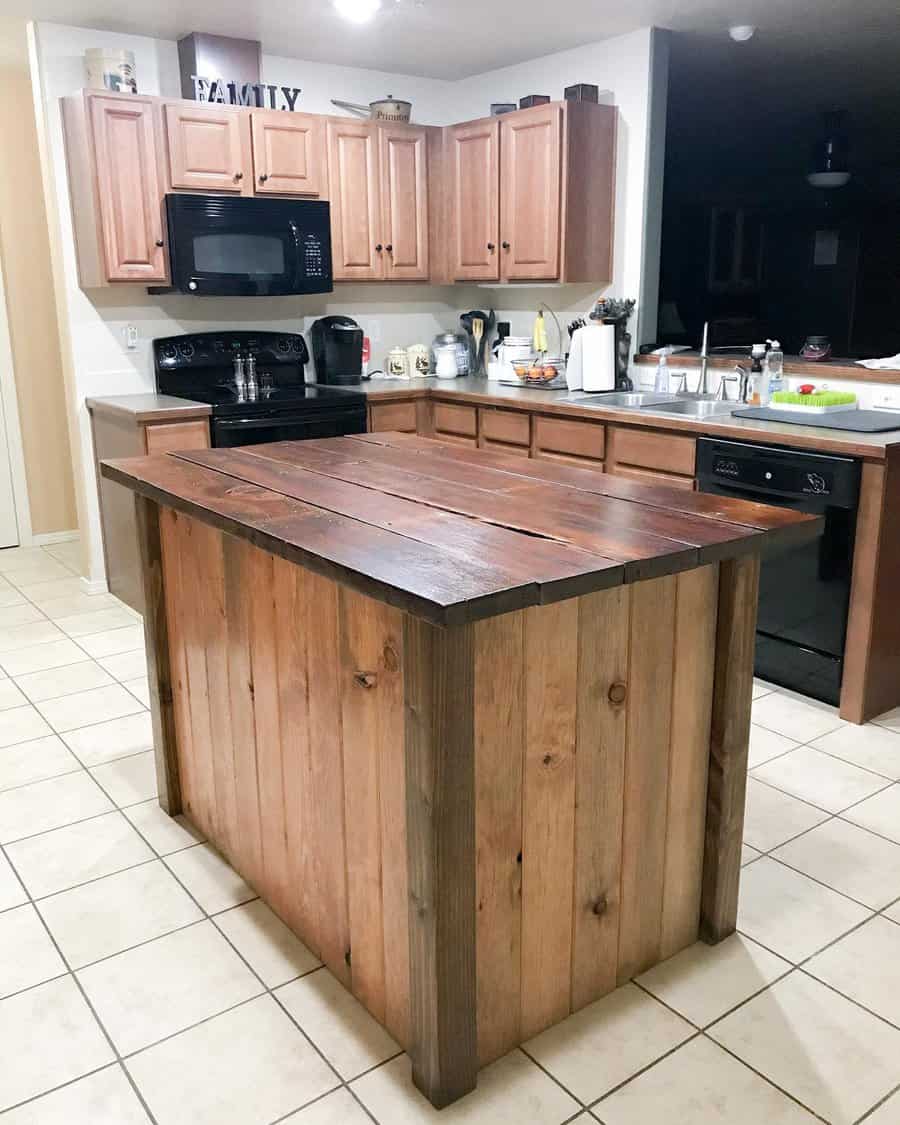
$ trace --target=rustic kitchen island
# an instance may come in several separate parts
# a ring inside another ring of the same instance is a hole
[[[718,942],[735,928],[746,774],[759,555],[819,533],[819,520],[781,509],[617,478],[576,467],[451,446],[402,433],[106,461],[101,473],[135,491],[147,613],[145,619],[161,804],[172,815],[182,810],[411,1055],[415,1082],[437,1107],[473,1089],[478,1068],[699,938]]]

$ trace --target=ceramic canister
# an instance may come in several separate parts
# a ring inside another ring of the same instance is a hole
[[[429,373],[429,350],[425,345],[419,344],[410,346],[407,350],[408,372],[411,377],[426,377]]]
[[[408,377],[407,352],[403,347],[394,347],[389,353],[387,363],[387,374],[389,377],[400,378]]]

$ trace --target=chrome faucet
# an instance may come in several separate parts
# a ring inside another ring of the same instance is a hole
[[[706,395],[709,393],[708,386],[708,320],[704,324],[700,362],[700,374],[697,387],[697,391],[698,395]]]
[[[736,365],[735,370],[739,381],[738,398],[738,402],[747,403],[747,397],[750,371],[742,365]]]
[[[727,375],[723,374],[720,378],[719,385],[717,391],[716,398],[721,401],[729,401],[727,391],[727,385],[730,383],[738,383],[738,375]]]

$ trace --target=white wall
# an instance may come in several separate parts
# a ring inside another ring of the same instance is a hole
[[[82,292],[78,286],[59,103],[59,98],[84,87],[83,52],[89,46],[121,47],[134,52],[140,92],[180,97],[176,43],[41,22],[36,29],[36,80],[44,109],[50,181],[58,202],[62,305],[71,338],[70,410],[74,413],[83,469],[76,480],[88,549],[90,582],[103,582],[103,564],[86,397],[153,390],[151,340],[156,337],[228,326],[306,331],[315,317],[339,311],[355,317],[372,337],[374,360],[380,364],[391,346],[429,342],[438,331],[456,328],[461,310],[496,307],[499,320],[511,320],[515,333],[529,334],[540,301],[557,311],[565,331],[565,322],[585,312],[601,290],[591,286],[509,287],[338,285],[333,294],[309,298],[195,298],[177,295],[152,296],[139,288]],[[512,100],[529,93],[545,93],[561,99],[564,86],[580,81],[597,83],[619,108],[613,283],[605,290],[639,299],[644,258],[644,205],[648,174],[650,85],[653,37],[649,29],[454,83],[263,55],[263,81],[303,88],[298,107],[313,112],[336,112],[330,98],[363,103],[391,94],[412,100],[416,122],[441,125],[488,114],[491,101]],[[138,327],[139,347],[133,352],[125,348],[125,326]]]

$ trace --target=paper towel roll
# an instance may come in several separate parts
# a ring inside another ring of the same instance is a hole
[[[581,347],[582,383],[584,391],[608,391],[616,389],[616,332],[615,325],[609,324],[586,325],[581,331],[582,335]]]

